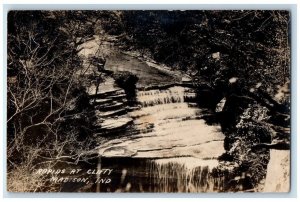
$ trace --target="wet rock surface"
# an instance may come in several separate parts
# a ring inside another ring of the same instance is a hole
[[[151,61],[144,62],[140,59],[115,50],[108,54],[105,67],[106,69],[115,73],[122,72],[130,72],[139,78],[137,85],[135,106],[129,105],[125,91],[117,85],[112,76],[106,76],[105,81],[98,86],[94,83],[87,88],[91,103],[95,106],[96,120],[94,124],[95,138],[99,138],[99,145],[93,152],[98,155],[98,165],[112,167],[117,171],[112,178],[119,183],[117,189],[110,185],[102,187],[103,191],[133,191],[138,189],[127,186],[136,186],[144,191],[171,192],[209,192],[223,190],[225,175],[221,176],[212,174],[218,165],[218,158],[224,151],[224,136],[221,131],[220,125],[216,124],[208,125],[202,117],[211,116],[211,112],[198,108],[197,93],[191,86],[189,78],[180,72],[174,72],[169,69]],[[121,183],[120,179],[126,170],[126,180]],[[134,163],[129,166],[129,162]]]

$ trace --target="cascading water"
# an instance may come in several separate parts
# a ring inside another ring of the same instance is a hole
[[[180,86],[166,87],[183,81],[183,75],[160,67],[123,53],[116,49],[108,48],[106,44],[98,43],[101,39],[96,36],[94,41],[88,42],[85,49],[80,52],[88,58],[88,54],[97,54],[98,44],[102,44],[104,50],[108,50],[108,56],[105,68],[116,73],[128,70],[139,78],[137,85],[139,89],[152,85],[152,90],[137,90],[137,107],[130,107],[126,106],[126,96],[124,90],[115,86],[114,78],[108,78],[99,87],[98,93],[95,86],[88,90],[88,94],[93,96],[92,103],[96,105],[97,127],[94,138],[99,138],[99,146],[96,151],[102,157],[95,163],[100,168],[112,168],[111,183],[98,185],[94,187],[88,186],[80,190],[110,192],[208,192],[223,190],[226,174],[217,172],[215,168],[218,164],[217,158],[224,152],[223,145],[224,136],[221,132],[220,125],[207,125],[202,118],[206,112],[197,107],[193,101],[196,97],[193,89]],[[93,164],[86,167],[94,169],[98,167]],[[153,89],[154,85],[164,85]],[[70,192],[70,186],[65,189]],[[95,70],[90,68],[92,74]]]
[[[143,107],[153,106],[161,104],[177,103],[181,103],[184,102],[184,97],[185,95],[184,88],[180,87],[171,87],[171,88],[164,90],[157,90],[139,91],[137,94],[137,98],[139,102],[142,106]]]
[[[163,159],[155,160],[151,161],[150,170],[151,176],[150,180],[154,188],[153,192],[219,192],[224,190],[226,179],[226,175],[223,173],[216,174],[212,174],[212,172],[218,165],[218,160],[205,160],[197,159],[190,157],[186,157],[184,158],[179,158]]]
[[[214,175],[212,172],[218,164],[216,158],[224,152],[223,145],[224,136],[220,131],[220,126],[214,125],[213,126],[207,125],[201,117],[203,111],[196,106],[192,101],[196,94],[189,88],[179,86],[175,86],[161,90],[149,90],[137,92],[137,101],[140,108],[128,113],[128,116],[133,119],[133,125],[125,131],[123,135],[115,139],[111,139],[102,144],[99,148],[99,152],[101,156],[108,159],[113,158],[128,158],[148,162],[143,164],[143,169],[139,166],[126,168],[128,170],[133,169],[136,171],[127,173],[134,179],[136,174],[142,172],[144,177],[140,183],[143,188],[146,184],[150,184],[147,191],[144,187],[143,191],[164,192],[208,192],[219,191],[224,188],[224,175]],[[120,168],[124,169],[124,165],[120,164]]]

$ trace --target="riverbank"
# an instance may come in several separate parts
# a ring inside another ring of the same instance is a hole
[[[101,158],[111,159],[132,158],[139,162],[142,159],[150,161],[154,172],[163,172],[154,170],[158,169],[162,169],[171,174],[171,165],[178,167],[178,176],[172,176],[178,178],[179,175],[185,175],[195,179],[192,184],[187,184],[181,187],[174,188],[174,191],[183,189],[188,190],[195,186],[192,192],[211,191],[216,191],[211,173],[218,163],[217,158],[224,152],[223,145],[223,141],[224,137],[218,124],[209,125],[201,118],[206,116],[207,111],[202,111],[195,102],[196,94],[194,87],[186,75],[178,71],[173,71],[169,68],[144,58],[134,56],[128,52],[124,52],[113,46],[106,44],[106,48],[111,49],[104,52],[109,53],[106,58],[105,70],[111,71],[113,75],[123,72],[129,72],[139,78],[136,87],[136,107],[131,109],[126,105],[127,99],[121,96],[123,92],[115,83],[113,78],[109,76],[100,84],[98,88],[94,85],[88,89],[88,93],[94,102],[97,109],[96,116],[100,120],[95,138],[99,138],[99,145],[93,152]],[[196,180],[201,176],[197,176],[201,169],[205,170],[207,177],[211,179],[209,186],[202,184],[201,187]],[[161,190],[172,190],[173,185],[161,184]],[[159,175],[154,174],[157,178],[155,184],[164,178],[171,178],[167,174],[163,177]],[[100,43],[89,42],[87,48],[91,48],[91,44],[95,45]],[[131,121],[123,124],[122,119]],[[123,165],[115,165],[119,170]],[[183,183],[182,179],[173,179]],[[109,121],[109,128],[105,125]],[[97,49],[94,47],[95,55]],[[145,177],[149,175],[144,172]],[[99,40],[96,36],[94,40]],[[188,188],[184,186],[193,186]]]
[[[122,51],[110,44],[106,44],[106,49],[104,52],[108,53],[105,69],[114,73],[123,72],[130,72],[139,78],[137,85],[137,95],[139,102],[149,102],[153,106],[149,112],[148,104],[140,105],[146,107],[145,115],[141,114],[142,110],[138,108],[132,112],[123,112],[119,119],[133,120],[133,125],[140,125],[144,127],[139,129],[139,131],[146,131],[145,135],[136,135],[141,132],[133,132],[136,136],[131,138],[131,135],[122,135],[121,141],[112,139],[101,145],[98,152],[101,156],[113,158],[116,157],[147,158],[155,159],[181,157],[193,157],[200,158],[197,152],[201,153],[205,151],[210,154],[216,146],[202,148],[200,144],[196,143],[189,149],[182,150],[178,148],[190,148],[184,144],[163,146],[154,146],[159,142],[165,142],[154,137],[153,145],[151,142],[152,134],[158,133],[157,128],[159,125],[150,122],[156,119],[148,115],[156,108],[160,110],[153,114],[157,116],[160,111],[168,116],[170,112],[178,109],[179,104],[174,104],[175,108],[171,108],[167,112],[165,107],[161,108],[154,105],[167,103],[168,100],[175,103],[177,99],[164,97],[158,98],[159,93],[166,92],[170,89],[177,86],[188,87],[194,87],[190,82],[184,82],[185,75],[177,71],[173,71],[169,68],[135,52],[126,52]],[[225,140],[224,147],[220,145],[216,148],[226,148],[223,151],[208,157],[201,156],[205,159],[215,159],[219,158],[221,162],[218,169],[225,171],[230,170],[232,179],[225,189],[237,191],[252,190],[265,178],[269,159],[269,154],[267,149],[253,151],[251,149],[255,144],[263,142],[270,143],[270,139],[263,136],[263,131],[254,127],[245,131],[237,130],[237,123],[245,120],[239,116],[244,113],[249,113],[242,110],[235,115],[230,111],[234,108],[228,106],[235,106],[234,102],[226,100],[225,105],[230,116],[235,116],[229,124],[233,128],[225,133]],[[115,85],[113,80],[108,77],[109,83],[105,82],[101,84],[99,94],[122,90]],[[230,120],[228,116],[220,116],[216,114],[215,123]],[[202,129],[194,130],[196,135],[191,138],[184,137],[182,140],[186,138],[195,141],[199,133]],[[116,116],[112,116],[112,126],[121,123]],[[172,130],[171,134],[179,132],[178,134],[185,134],[188,130],[175,131],[170,124]],[[121,128],[126,134],[125,129],[133,126],[127,122]],[[200,122],[195,123],[189,128],[201,126]],[[197,99],[203,99],[204,94],[199,93]],[[146,101],[140,97],[141,93],[147,96]],[[223,109],[217,114],[226,114]],[[97,94],[94,86],[94,90],[91,94]],[[219,93],[207,88],[212,93]],[[260,107],[258,107],[256,112],[260,113]],[[182,121],[191,119],[183,117]],[[186,152],[192,150],[196,150],[194,153]],[[192,115],[193,119],[199,115]],[[248,127],[247,123],[241,127]],[[222,124],[222,130],[224,133],[224,127]],[[137,111],[139,115],[134,115]],[[100,123],[101,126],[106,122]],[[141,122],[138,119],[145,120]],[[146,149],[142,147],[147,145]],[[239,104],[234,107],[238,108]],[[145,140],[144,144],[141,140]],[[187,160],[184,164],[188,164]],[[172,138],[177,137],[172,135]],[[170,96],[173,96],[171,92]],[[247,137],[251,139],[244,138]]]

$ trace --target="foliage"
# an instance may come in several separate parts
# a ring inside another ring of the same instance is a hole
[[[158,61],[174,67],[188,72],[195,79],[202,81],[204,80],[215,87],[222,85],[232,77],[246,78],[250,77],[252,79],[245,79],[245,88],[247,89],[261,81],[264,88],[274,94],[273,87],[278,84],[283,85],[289,76],[290,58],[289,29],[289,13],[285,11],[262,11],[250,10],[248,11],[136,11],[127,11],[122,13],[122,21],[125,25],[125,32],[131,37],[131,45],[143,52],[146,50],[150,52],[153,58]]]
[[[130,72],[125,71],[123,72],[114,74],[114,78],[117,85],[125,90],[127,100],[129,105],[134,105],[136,102],[136,84],[138,80],[138,77]]]
[[[129,89],[135,86],[138,80],[138,77],[130,72],[125,71],[125,72],[118,73],[114,75],[115,80],[118,85],[122,88],[127,89]]]
[[[87,100],[87,96],[82,85],[84,81],[76,76],[76,72],[82,65],[82,61],[77,55],[79,45],[85,41],[90,35],[86,36],[87,32],[91,34],[90,25],[85,23],[83,13],[73,12],[11,11],[8,16],[8,62],[7,73],[8,79],[7,88],[8,92],[7,137],[7,154],[8,170],[12,176],[19,172],[27,172],[28,177],[32,169],[38,166],[50,166],[48,162],[65,161],[78,161],[83,150],[94,144],[89,137],[90,132],[89,128],[93,120],[86,115],[91,108]],[[17,170],[21,165],[23,170]]]
[[[123,12],[122,19],[126,26],[124,31],[129,37],[124,42],[131,48],[144,52],[157,61],[166,64],[189,74],[200,91],[204,83],[211,87],[212,91],[221,99],[226,96],[226,103],[220,116],[222,129],[226,136],[225,141],[225,147],[226,153],[223,157],[237,163],[235,170],[237,180],[230,185],[234,190],[251,189],[264,177],[268,160],[268,150],[262,149],[252,150],[252,146],[258,143],[271,143],[271,134],[270,123],[289,128],[289,118],[290,106],[289,94],[290,62],[290,15],[288,11],[250,10],[241,11],[233,10],[231,11],[130,11]],[[233,78],[237,79],[235,83],[230,82]],[[242,189],[238,186],[242,184]]]
[[[263,178],[268,160],[268,151],[262,148],[255,151],[251,147],[258,143],[270,142],[270,129],[267,123],[272,120],[280,125],[285,119],[284,127],[288,126],[289,116],[283,113],[289,113],[289,88],[287,84],[290,76],[290,48],[289,11],[269,11],[248,10],[244,11],[79,11],[10,11],[8,17],[8,38],[7,87],[8,93],[7,134],[9,179],[16,179],[19,175],[24,176],[20,181],[28,182],[28,177],[34,166],[40,166],[43,161],[45,166],[49,166],[51,161],[78,161],[85,149],[93,145],[93,140],[89,137],[93,116],[87,116],[92,108],[89,104],[88,97],[83,88],[84,78],[75,75],[83,63],[77,54],[82,49],[80,45],[97,33],[102,34],[103,29],[109,34],[118,35],[119,43],[123,43],[127,49],[135,49],[157,61],[189,74],[198,88],[204,83],[217,93],[219,98],[228,97],[224,108],[232,117],[230,131],[226,131],[225,148],[229,157],[238,165],[235,169],[236,179],[231,186],[240,191],[240,183],[245,189],[251,188]],[[137,77],[128,71],[113,75],[117,84],[125,90],[128,100],[134,102]],[[104,71],[105,58],[91,57],[89,62],[100,71]],[[35,190],[34,184],[40,185],[42,179],[34,179],[25,190]],[[275,91],[285,85],[287,86],[280,95]],[[239,81],[234,84],[227,82],[233,77]],[[276,93],[278,102],[272,99]],[[98,84],[103,80],[99,75]]]
[[[264,178],[266,174],[266,170],[269,159],[269,152],[266,148],[254,149],[254,145],[262,143],[271,143],[271,132],[269,127],[263,123],[270,118],[268,114],[269,112],[266,107],[263,107],[257,104],[250,104],[244,111],[240,117],[235,131],[230,131],[232,132],[227,134],[227,139],[225,143],[227,148],[226,157],[228,160],[230,156],[231,161],[234,161],[236,164],[232,172],[234,180],[229,183],[229,187],[234,190],[239,191],[247,189],[253,189]]]

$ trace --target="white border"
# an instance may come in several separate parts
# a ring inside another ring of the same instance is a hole
[[[0,44],[3,44],[1,51],[0,64],[4,65],[0,68],[1,82],[0,88],[1,100],[0,105],[3,115],[0,117],[1,131],[2,136],[1,141],[2,151],[4,157],[0,163],[1,182],[5,182],[6,175],[4,166],[5,162],[5,149],[6,119],[6,63],[6,58],[4,54],[6,51],[6,41],[4,31],[6,30],[5,13],[10,9],[92,9],[164,9],[183,9],[261,9],[292,9],[294,13],[293,19],[292,36],[292,63],[293,61],[292,73],[292,137],[296,139],[297,129],[297,114],[299,114],[299,107],[297,107],[297,98],[299,87],[299,83],[296,78],[300,78],[297,68],[299,63],[299,51],[296,51],[300,41],[296,39],[296,33],[299,33],[299,15],[296,11],[300,8],[297,0],[245,0],[241,2],[231,0],[226,2],[219,0],[210,0],[194,1],[190,0],[180,1],[155,0],[135,1],[130,0],[125,2],[121,0],[98,1],[94,0],[83,0],[85,1],[72,0],[70,5],[66,0],[43,0],[45,1],[31,0],[26,1],[18,0],[4,0],[1,5],[0,14],[1,29],[0,40]],[[297,191],[293,190],[294,192],[290,194],[250,194],[244,193],[236,194],[114,194],[80,194],[76,193],[70,194],[61,193],[47,194],[16,194],[12,196],[17,198],[3,198],[6,200],[13,200],[32,201],[35,197],[37,201],[42,198],[49,197],[63,201],[68,200],[64,197],[73,197],[78,199],[71,199],[81,201],[82,198],[89,197],[91,201],[97,197],[103,197],[107,200],[114,201],[119,197],[126,201],[141,200],[146,201],[151,199],[143,197],[159,197],[165,198],[176,197],[174,200],[178,200],[181,198],[188,198],[188,200],[205,200],[205,198],[227,198],[221,200],[240,200],[237,198],[243,198],[242,200],[254,200],[245,198],[246,197],[263,198],[265,201],[267,197],[274,198],[271,200],[282,200],[283,197],[297,197]],[[292,140],[292,158],[295,159],[296,153],[294,149],[299,143],[299,137],[296,142]],[[8,197],[7,193],[3,192],[3,183],[0,183],[1,197]],[[292,180],[299,182],[299,175],[292,175]],[[296,165],[291,166],[294,172],[297,165],[299,169],[299,160]],[[294,200],[297,198],[291,198],[287,200]],[[198,3],[203,3],[200,5],[194,5]],[[296,5],[286,5],[287,3]],[[170,6],[165,4],[171,3]],[[139,200],[138,197],[144,198]],[[19,4],[17,5],[10,5],[12,4]]]

